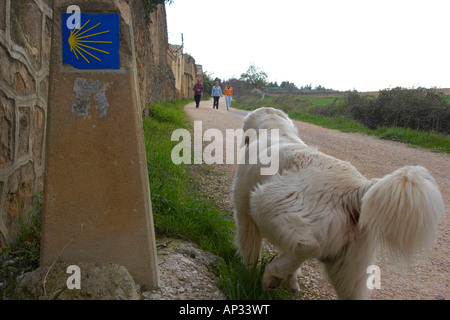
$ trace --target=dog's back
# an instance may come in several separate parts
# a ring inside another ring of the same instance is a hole
[[[361,199],[373,183],[360,174],[350,163],[336,159],[317,150],[306,148],[290,154],[290,166],[280,174],[271,177],[255,187],[250,194],[250,214],[253,220],[257,222],[261,235],[280,248],[286,250],[286,241],[280,240],[273,237],[274,226],[275,222],[267,223],[267,219],[271,214],[276,215],[281,219],[284,213],[297,216],[294,220],[301,221],[295,232],[302,234],[303,241],[320,243],[320,249],[314,258],[325,260],[339,252],[347,241],[346,237],[351,237],[350,233],[356,232],[361,208]],[[315,239],[305,239],[306,234]]]

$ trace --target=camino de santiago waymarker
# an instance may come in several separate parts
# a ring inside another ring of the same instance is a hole
[[[153,287],[158,285],[155,241],[147,167],[142,128],[142,117],[136,68],[132,17],[129,6],[125,1],[91,0],[55,0],[53,6],[53,25],[49,97],[41,256],[41,266],[49,266],[56,260],[69,263],[100,261],[115,263],[126,267],[138,284]]]
[[[120,59],[119,50],[120,46],[119,31],[120,15],[113,13],[80,13],[75,14],[71,13],[63,13],[63,21],[67,22],[63,26],[62,30],[63,64],[68,64],[78,69],[120,69]]]

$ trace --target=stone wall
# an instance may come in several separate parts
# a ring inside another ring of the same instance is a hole
[[[168,63],[171,67],[172,72],[174,76],[175,87],[176,91],[176,100],[182,100],[183,98],[182,90],[182,86],[184,71],[184,61],[185,63],[183,52],[183,46],[169,44],[169,49],[167,53]]]
[[[194,97],[194,93],[193,88],[196,82],[196,73],[197,69],[196,68],[195,59],[191,56],[185,53],[184,57],[185,61],[184,68],[184,73],[183,94],[185,98],[188,98],[193,99]]]
[[[32,212],[37,203],[37,196],[42,193],[45,151],[45,135],[47,123],[48,76],[51,45],[52,11],[53,0],[0,0],[0,248],[11,239],[18,227],[19,217],[25,217]],[[146,19],[142,1],[128,0],[133,16],[140,90],[143,112],[146,113],[148,103],[175,99],[175,81],[170,67],[167,63],[167,28],[165,6],[161,4],[150,16],[151,24]]]
[[[4,245],[17,228],[19,216],[30,214],[35,203],[35,197],[42,189],[42,177],[44,166],[44,152],[46,124],[48,86],[49,60],[51,45],[51,34],[52,0],[1,0],[0,6],[0,135],[0,246]]]
[[[141,1],[131,0],[127,0],[132,10],[134,25],[136,56],[141,98],[145,115],[147,114],[148,104],[168,100],[176,100],[175,89],[175,80],[171,68],[167,62],[168,40],[166,12],[164,5],[158,5],[157,9],[150,14],[150,22],[146,21],[145,10]]]

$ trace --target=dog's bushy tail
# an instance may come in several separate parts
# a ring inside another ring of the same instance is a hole
[[[361,213],[359,223],[360,227],[370,230],[380,236],[383,243],[397,261],[407,265],[411,263],[415,257],[431,247],[435,240],[437,232],[439,219],[445,215],[444,203],[438,186],[435,180],[424,167],[417,166],[412,166],[399,169],[377,181],[366,193],[362,199]]]

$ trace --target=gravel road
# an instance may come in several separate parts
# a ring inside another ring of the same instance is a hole
[[[441,222],[437,241],[429,255],[405,271],[400,271],[395,268],[387,256],[381,250],[377,255],[376,264],[381,268],[381,289],[375,289],[371,291],[371,299],[450,299],[449,260],[450,237],[449,233],[450,209],[450,156],[409,147],[402,143],[382,140],[367,135],[341,132],[335,130],[325,129],[311,124],[295,121],[298,128],[301,139],[309,145],[318,147],[320,151],[351,163],[367,178],[380,177],[406,165],[421,165],[428,169],[438,182],[446,208],[446,216]],[[195,104],[191,103],[185,106],[185,110],[192,121],[202,121],[203,131],[212,128],[221,130],[225,138],[225,130],[241,128],[242,120],[246,112],[234,109],[227,111],[225,105],[225,99],[221,98],[218,110],[213,110],[211,101],[202,101],[199,109],[195,109]],[[211,169],[215,174],[214,178],[199,174],[198,176],[204,179],[203,187],[205,191],[210,191],[211,197],[215,197],[221,206],[228,212],[232,212],[231,195],[231,186],[237,165],[227,164],[219,165],[213,164]],[[334,291],[324,278],[318,261],[311,260],[301,265],[300,284],[318,295],[311,294],[311,298],[330,299],[336,299]],[[194,173],[198,168],[193,168]]]

